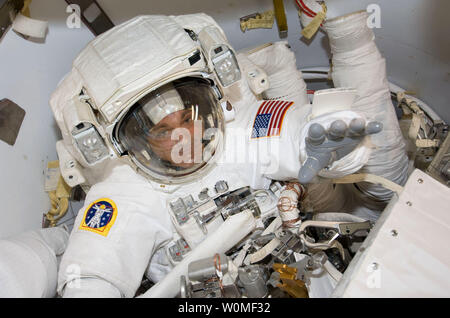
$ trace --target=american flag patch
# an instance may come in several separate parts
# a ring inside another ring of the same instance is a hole
[[[289,101],[271,100],[267,100],[262,103],[259,108],[254,121],[251,138],[256,138],[276,136],[280,135],[282,125],[285,114],[288,109],[294,103]]]

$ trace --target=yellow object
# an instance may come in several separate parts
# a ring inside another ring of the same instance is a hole
[[[281,289],[287,293],[291,296],[297,298],[309,298],[308,291],[304,282],[300,280],[296,279],[297,273],[297,269],[292,267],[287,266],[286,264],[282,264],[274,263],[273,265],[273,269],[280,274],[280,279],[282,283],[277,285]]]
[[[247,30],[261,28],[265,28],[270,29],[273,27],[274,19],[274,14],[273,10],[270,10],[263,13],[262,14],[258,13],[253,16],[246,19],[247,18],[241,18],[240,25],[241,31],[244,32]]]
[[[280,38],[286,38],[287,36],[288,29],[286,16],[284,6],[283,0],[273,0],[275,15],[275,17],[277,21],[278,29]]]
[[[22,9],[21,10],[21,14],[25,16],[30,18],[30,11],[29,6],[32,1],[33,0],[24,0],[24,5]]]
[[[51,209],[46,213],[46,218],[49,222],[49,226],[52,227],[56,226],[58,221],[67,213],[68,208],[69,204],[69,200],[71,189],[71,187],[66,184],[63,178],[59,176],[58,182],[56,190],[50,191],[48,193],[51,203]],[[59,161],[52,161],[47,164],[48,169],[59,168]]]
[[[311,22],[305,27],[303,28],[302,32],[301,32],[304,37],[308,39],[311,39],[318,30],[321,25],[325,19],[327,10],[326,4],[322,3],[322,11],[318,12]]]
[[[436,148],[440,146],[441,142],[440,140],[436,139],[431,140],[429,139],[421,139],[423,140],[418,139],[417,141],[416,139],[416,147],[421,148]]]

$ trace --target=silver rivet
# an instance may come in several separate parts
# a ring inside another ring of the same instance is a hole
[[[423,183],[423,179],[419,178],[418,181],[419,184],[422,184]]]
[[[405,203],[409,206],[412,206],[412,202],[408,201]]]
[[[374,262],[369,266],[374,270],[377,270],[379,266],[378,263]]]
[[[397,230],[393,229],[392,231],[391,229],[391,235],[394,237],[398,236],[398,234]]]

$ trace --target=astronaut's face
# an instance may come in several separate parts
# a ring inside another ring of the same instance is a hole
[[[195,162],[194,160],[196,147],[200,149],[202,148],[201,141],[203,129],[202,120],[193,120],[192,110],[190,108],[175,112],[165,117],[156,125],[150,131],[150,136],[148,140],[152,151],[159,157],[175,166],[186,168],[193,166]],[[198,141],[200,137],[200,143]]]
[[[197,78],[184,78],[163,86],[147,94],[138,101],[121,120],[115,134],[115,139],[121,144],[121,150],[125,150],[130,159],[150,178],[158,182],[173,183],[181,180],[194,179],[199,171],[210,163],[217,150],[222,144],[224,125],[223,113],[215,91],[212,87],[210,82]]]

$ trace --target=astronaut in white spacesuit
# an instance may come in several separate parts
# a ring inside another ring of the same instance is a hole
[[[134,297],[144,275],[154,282],[175,280],[187,270],[183,260],[224,252],[255,229],[273,211],[273,207],[261,208],[261,215],[238,213],[227,218],[204,213],[198,208],[203,201],[212,204],[222,194],[248,187],[252,190],[269,188],[273,180],[298,181],[309,186],[308,195],[316,211],[346,212],[374,221],[390,198],[391,192],[378,186],[365,183],[335,186],[322,180],[337,178],[357,172],[374,173],[401,184],[406,181],[407,161],[402,138],[391,102],[386,79],[384,60],[375,46],[372,32],[365,23],[366,14],[361,12],[324,23],[333,51],[333,81],[337,89],[316,92],[312,106],[308,101],[305,84],[296,66],[295,58],[286,42],[278,42],[237,54],[228,43],[222,30],[212,18],[203,14],[179,16],[140,16],[118,26],[96,38],[80,54],[74,62],[72,70],[59,85],[49,101],[64,139],[57,144],[62,176],[70,186],[80,185],[88,191],[84,206],[79,212],[59,269],[58,292],[62,297]],[[147,295],[173,297],[179,290],[179,282],[155,285]],[[230,224],[234,224],[235,230],[229,231]]]

